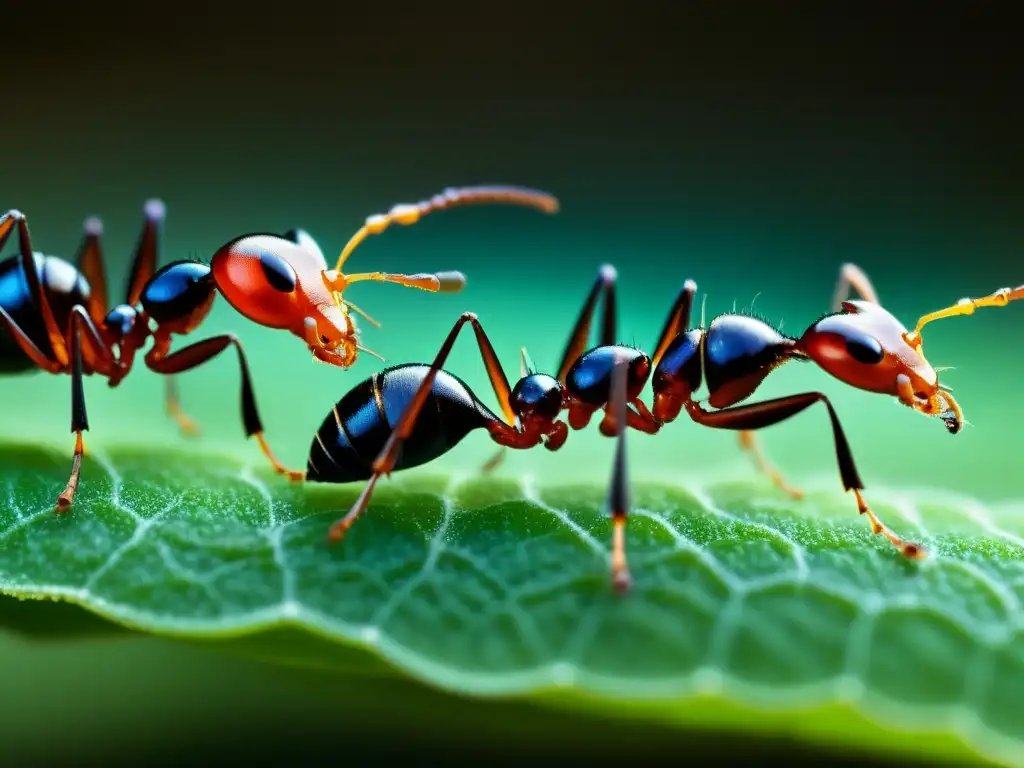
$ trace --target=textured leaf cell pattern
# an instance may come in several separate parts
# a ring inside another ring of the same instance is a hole
[[[443,687],[479,694],[510,694],[556,690],[621,698],[677,701],[702,692],[761,708],[803,708],[845,703],[895,728],[946,732],[992,760],[1019,762],[1024,739],[1019,703],[1024,686],[1024,646],[1020,634],[1024,573],[1024,541],[1019,510],[988,508],[968,500],[868,489],[873,506],[896,531],[925,545],[932,556],[922,563],[903,559],[857,515],[855,505],[830,484],[794,503],[761,482],[722,482],[700,489],[645,483],[635,488],[627,541],[636,587],[625,598],[609,590],[609,525],[602,486],[535,487],[507,479],[444,480],[416,474],[382,483],[370,509],[340,546],[326,544],[327,526],[350,506],[360,487],[297,486],[220,459],[124,451],[87,457],[78,501],[70,514],[54,515],[51,505],[65,478],[66,457],[32,448],[5,452],[2,478],[7,502],[0,510],[0,589],[11,595],[60,597],[135,628],[172,635],[241,635],[288,624],[335,642],[365,647],[407,673]]]

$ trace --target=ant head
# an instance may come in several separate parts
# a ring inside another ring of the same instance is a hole
[[[326,267],[322,252],[307,246],[303,239],[294,240],[270,234],[254,234],[236,238],[223,246],[212,256],[211,267],[218,288],[235,309],[252,321],[267,327],[287,330],[303,339],[318,359],[346,368],[354,362],[357,346],[353,321],[335,299],[324,278]]]
[[[510,403],[513,411],[524,427],[531,425],[542,430],[552,425],[562,409],[563,399],[562,387],[558,381],[550,375],[528,371],[517,383],[511,392]]]
[[[520,378],[510,394],[510,407],[524,428],[534,428],[541,432],[549,430],[563,408],[563,388],[559,381],[550,375],[538,373],[525,347],[521,349]]]
[[[904,326],[890,313],[878,304],[857,300],[843,302],[841,312],[826,316],[806,330],[796,347],[828,373],[847,384],[862,390],[896,396],[903,404],[927,415],[940,416],[950,432],[957,433],[962,425],[962,414],[949,392],[938,383],[937,373],[923,355],[919,337],[912,337]]]

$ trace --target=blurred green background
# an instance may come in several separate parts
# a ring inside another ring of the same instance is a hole
[[[850,260],[867,270],[887,307],[911,326],[926,311],[1024,281],[1023,153],[1015,45],[996,23],[892,11],[877,17],[755,9],[754,4],[678,4],[678,8],[592,4],[586,16],[548,7],[352,8],[330,12],[292,3],[274,13],[148,8],[133,16],[99,8],[24,6],[6,11],[10,33],[0,54],[8,94],[1,128],[0,207],[25,211],[39,251],[71,256],[86,216],[102,216],[113,297],[121,294],[145,199],[159,195],[169,206],[162,259],[207,258],[238,233],[306,227],[331,258],[367,215],[430,195],[450,185],[514,182],[558,194],[564,208],[555,218],[509,207],[456,209],[367,241],[349,263],[350,270],[463,270],[471,282],[460,296],[437,296],[386,285],[359,284],[347,296],[384,324],[364,329],[364,343],[393,362],[429,361],[460,311],[477,311],[513,379],[523,344],[540,366],[553,367],[598,265],[609,261],[619,268],[621,339],[651,348],[678,288],[691,277],[707,297],[707,315],[752,307],[795,335],[827,309],[839,267]],[[930,326],[925,349],[959,399],[972,426],[956,437],[884,397],[851,391],[808,365],[781,369],[758,391],[761,398],[818,388],[834,399],[869,491],[934,486],[993,502],[1020,499],[1024,422],[1019,392],[1024,360],[1018,340],[1024,305]],[[223,718],[233,717],[229,693],[245,675],[218,658],[183,662],[169,645],[136,656],[101,646],[80,664],[94,671],[94,685],[65,689],[56,653],[0,639],[2,676],[25,681],[0,707],[0,721],[22,712],[17,732],[26,751],[45,754],[51,699],[142,719],[187,711],[200,686],[225,694]],[[260,463],[258,447],[242,440],[236,362],[229,355],[179,379],[185,409],[206,429],[199,443],[185,443],[163,412],[161,380],[141,367],[118,388],[87,382],[91,446],[156,443],[230,452],[244,462]],[[250,325],[221,300],[194,339],[230,330],[247,345],[268,438],[285,463],[303,465],[312,434],[337,398],[381,365],[367,354],[348,372],[313,363],[297,338]],[[694,482],[750,468],[731,433],[717,433],[680,421],[655,437],[631,436],[632,474]],[[68,379],[31,375],[4,380],[3,431],[70,450]],[[762,434],[771,456],[798,485],[839,484],[825,414],[814,410]],[[563,451],[509,455],[503,471],[547,478],[584,475],[604,483],[613,447],[593,429],[572,436]],[[193,673],[189,687],[153,688],[159,707],[104,691],[180,664]],[[448,365],[493,404],[474,343],[461,340]],[[487,438],[475,435],[434,467],[473,472]]]

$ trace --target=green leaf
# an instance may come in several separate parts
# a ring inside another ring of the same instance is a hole
[[[868,500],[891,527],[927,546],[932,556],[922,563],[904,560],[858,516],[852,499],[829,487],[793,503],[763,482],[721,483],[699,490],[646,482],[635,486],[628,544],[636,588],[624,597],[609,589],[605,488],[589,484],[533,488],[508,479],[450,481],[417,472],[382,483],[370,510],[341,545],[327,545],[326,529],[354,501],[360,486],[299,486],[241,467],[228,459],[139,449],[86,458],[77,504],[69,514],[53,514],[52,503],[66,476],[67,457],[35,448],[5,447],[0,474],[9,502],[0,513],[0,590],[13,596],[65,599],[126,627],[194,640],[221,641],[241,653],[279,662],[377,675],[406,674],[441,689],[482,696],[528,697],[544,705],[695,728],[790,734],[812,742],[839,743],[895,754],[1024,763],[1024,720],[1019,713],[1024,681],[1024,644],[1019,631],[1024,575],[1021,516],[962,500],[873,489]],[[2,623],[20,623],[8,604]]]

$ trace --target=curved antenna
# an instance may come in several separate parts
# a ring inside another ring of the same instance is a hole
[[[496,204],[515,205],[534,208],[546,213],[553,214],[559,210],[559,202],[555,197],[547,193],[529,188],[503,185],[482,185],[447,189],[431,198],[412,204],[396,204],[386,213],[369,216],[364,224],[350,239],[343,249],[336,263],[335,270],[340,272],[350,255],[368,236],[380,234],[394,224],[406,226],[416,224],[424,215],[458,206],[477,204]]]
[[[363,310],[346,299],[340,300],[350,309],[354,311],[365,319],[377,328],[381,328],[381,323],[377,321]]]
[[[378,353],[362,345],[357,343],[355,347],[360,350],[377,358],[382,362],[386,362],[384,357]]]
[[[987,296],[975,299],[967,298],[962,299],[954,305],[922,316],[918,321],[914,330],[906,334],[906,340],[912,344],[920,343],[921,333],[924,326],[933,321],[950,317],[973,314],[976,309],[984,307],[1002,307],[1015,300],[1024,299],[1024,285],[1013,289],[1007,288],[1000,289]]]

